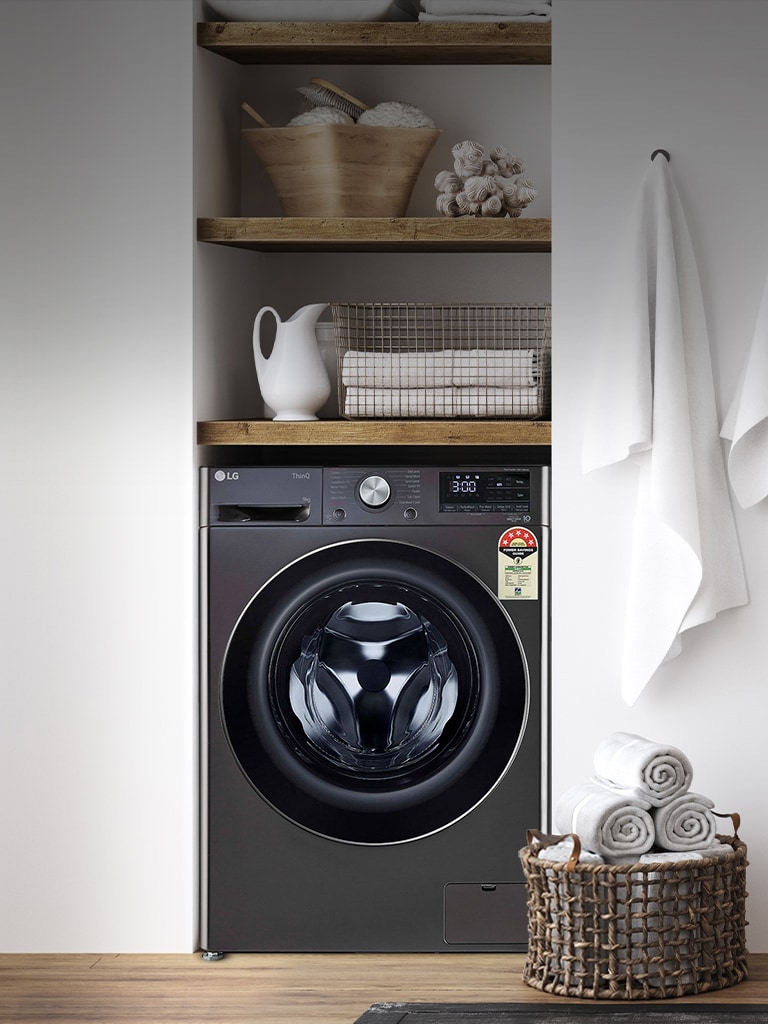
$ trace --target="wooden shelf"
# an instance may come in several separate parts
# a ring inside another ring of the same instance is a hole
[[[459,421],[439,420],[324,420],[300,422],[277,422],[269,420],[200,421],[197,426],[197,443],[203,445],[332,445],[466,446],[551,445],[551,423],[547,421],[499,420]]]
[[[408,218],[307,218],[300,217],[200,218],[197,224],[197,240],[260,251],[289,251],[468,252],[551,252],[551,221],[543,218],[449,218],[436,216]]]
[[[197,24],[197,45],[241,65],[274,64],[498,65],[551,64],[551,25],[526,23],[300,23],[210,22]],[[450,253],[551,252],[551,221],[543,218],[449,218],[436,216],[412,218],[345,218],[227,217],[199,218],[196,233],[199,241],[262,252],[437,252]],[[476,446],[551,445],[550,421],[496,420],[453,421],[439,420],[325,420],[305,422],[279,422],[260,420],[226,420],[198,422],[197,439],[200,445],[283,446]]]
[[[197,42],[199,46],[241,64],[535,64],[546,65],[551,63],[551,23],[425,23],[413,22],[297,23],[275,22],[213,22],[197,24]]]

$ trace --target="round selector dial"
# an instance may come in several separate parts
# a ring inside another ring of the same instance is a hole
[[[391,493],[391,489],[389,484],[386,479],[378,475],[372,475],[365,478],[359,485],[359,496],[364,505],[371,508],[380,508],[389,500]]]

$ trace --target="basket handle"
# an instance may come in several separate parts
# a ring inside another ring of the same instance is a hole
[[[559,835],[553,835],[544,833],[536,829],[527,829],[527,842],[531,848],[535,844],[542,848],[548,847],[568,838],[572,839],[573,843],[573,848],[570,856],[566,864],[565,871],[574,871],[578,865],[581,852],[581,842],[579,836],[574,833]]]
[[[725,813],[721,814],[717,812],[713,811],[713,816],[720,818],[730,818],[733,826],[733,838],[738,840],[738,829],[740,828],[741,820],[741,815],[737,812]]]

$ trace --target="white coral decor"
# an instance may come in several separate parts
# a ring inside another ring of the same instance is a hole
[[[453,171],[440,171],[434,181],[438,194],[435,206],[443,216],[500,216],[519,217],[523,209],[536,198],[537,192],[531,181],[521,175],[525,169],[523,161],[510,155],[504,147],[497,146],[487,156],[483,145],[467,139],[451,148],[454,161]]]

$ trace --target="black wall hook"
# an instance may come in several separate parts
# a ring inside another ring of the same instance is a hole
[[[670,159],[670,155],[668,151],[664,149],[657,149],[652,152],[651,157],[651,161],[653,161],[655,157],[659,154],[664,156],[669,163]]]

